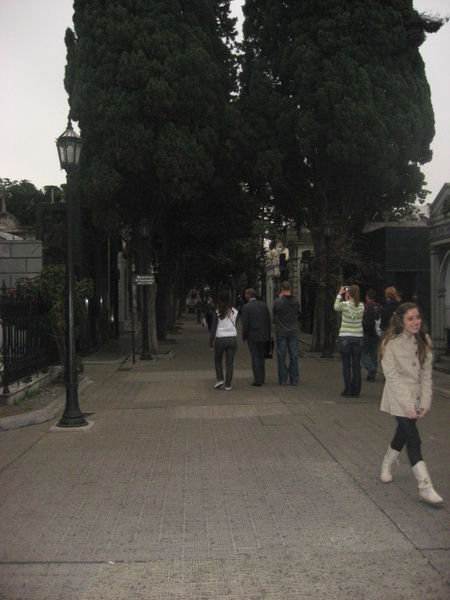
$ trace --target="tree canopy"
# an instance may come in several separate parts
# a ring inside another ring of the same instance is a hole
[[[35,210],[38,203],[46,201],[46,197],[45,193],[35,187],[29,180],[13,181],[6,178],[0,178],[0,191],[5,197],[7,211],[13,214],[19,221],[21,225],[27,227],[34,226],[36,222]]]
[[[243,204],[236,159],[233,150],[235,146],[236,113],[233,98],[236,88],[236,58],[232,52],[235,20],[230,18],[229,0],[197,0],[193,2],[150,0],[122,0],[106,3],[102,0],[74,0],[74,31],[66,31],[67,61],[65,84],[68,92],[72,118],[78,122],[84,140],[79,181],[84,197],[88,197],[97,223],[115,230],[126,227],[133,232],[141,218],[149,219],[151,232],[152,260],[158,263],[158,294],[163,295],[173,282],[169,281],[189,259],[206,271],[206,258],[218,257],[224,252],[228,240],[248,235],[252,216]]]
[[[68,29],[66,36],[68,59],[65,83],[70,96],[71,116],[79,122],[83,137],[83,163],[85,187],[105,215],[105,211],[117,210],[124,222],[141,213],[148,217],[155,228],[167,209],[176,201],[192,202],[201,195],[214,174],[217,149],[229,95],[234,85],[232,55],[222,35],[228,38],[232,35],[233,24],[227,16],[229,2],[205,0],[190,2],[147,0],[124,0],[106,3],[102,0],[74,0],[75,33]]]
[[[252,177],[270,185],[270,192],[285,213],[313,227],[327,220],[342,222],[343,214],[350,229],[360,226],[362,221],[391,208],[408,204],[423,196],[423,177],[419,167],[431,159],[430,144],[434,135],[434,121],[429,89],[419,48],[425,37],[425,31],[438,30],[441,21],[423,17],[412,8],[412,4],[393,0],[380,3],[376,0],[247,0],[244,7],[244,59],[242,77],[242,103],[252,127],[252,140],[249,155],[253,156]]]
[[[275,206],[287,217],[310,228],[315,250],[319,292],[315,316],[324,315],[322,306],[331,286],[334,290],[345,264],[355,260],[352,240],[361,230],[366,221],[390,212],[406,210],[418,199],[424,199],[422,165],[431,159],[430,145],[434,135],[434,119],[429,89],[419,48],[428,32],[437,31],[444,21],[419,15],[410,2],[393,0],[246,0],[244,7],[244,33],[240,104],[245,115],[249,133],[245,150],[249,188]],[[318,348],[324,320],[316,318],[314,347]]]

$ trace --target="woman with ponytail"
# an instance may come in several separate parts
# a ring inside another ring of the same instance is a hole
[[[334,308],[335,311],[341,313],[341,321],[338,340],[338,347],[341,354],[342,360],[344,384],[344,389],[340,396],[347,397],[359,397],[361,389],[361,365],[360,365],[363,342],[364,342],[362,321],[364,312],[364,305],[360,300],[360,290],[358,285],[354,284],[349,286],[341,286],[335,301]]]
[[[209,342],[210,349],[214,351],[214,362],[217,380],[214,389],[224,389],[230,392],[233,373],[233,366],[234,358],[237,348],[237,331],[236,324],[238,316],[238,310],[231,305],[228,292],[220,292],[217,308],[213,314]],[[222,363],[225,354],[226,371],[224,380],[223,369]]]
[[[385,484],[392,481],[391,467],[402,449],[406,445],[409,461],[418,483],[420,499],[435,506],[444,502],[434,489],[421,453],[421,441],[417,427],[417,420],[423,418],[430,409],[432,392],[432,363],[431,340],[427,332],[418,306],[414,303],[402,303],[393,314],[388,328],[381,341],[379,353],[385,379],[385,384],[379,409],[394,416],[397,422],[397,429],[384,457],[382,464],[380,478]]]

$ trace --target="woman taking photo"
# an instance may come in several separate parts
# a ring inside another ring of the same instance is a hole
[[[334,305],[334,311],[342,313],[341,325],[339,330],[338,347],[341,354],[343,367],[344,389],[340,396],[347,397],[359,397],[361,389],[361,368],[360,364],[363,340],[363,329],[362,322],[364,310],[364,305],[360,301],[360,291],[358,285],[353,284],[349,286],[341,286]]]
[[[417,420],[423,418],[430,409],[432,392],[432,363],[431,340],[425,329],[418,306],[413,303],[402,303],[393,314],[389,327],[382,339],[380,347],[380,354],[385,380],[380,409],[394,416],[397,422],[397,428],[382,463],[380,478],[385,484],[392,481],[391,467],[402,449],[406,445],[409,461],[418,484],[420,499],[435,506],[444,502],[434,489],[421,453],[421,441],[417,427]]]
[[[214,350],[214,361],[217,380],[214,389],[224,388],[227,392],[231,390],[231,386],[233,371],[234,356],[237,348],[237,334],[236,323],[238,315],[237,309],[231,306],[227,292],[220,292],[217,308],[213,313],[209,341],[210,350]],[[226,357],[226,375],[224,380],[222,364],[224,353]]]

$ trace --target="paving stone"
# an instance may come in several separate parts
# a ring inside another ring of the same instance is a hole
[[[379,466],[393,430],[393,421],[378,411],[381,382],[364,389],[362,402],[342,403],[339,399],[341,375],[339,361],[324,362],[312,357],[301,358],[301,384],[297,387],[277,385],[276,361],[267,361],[267,384],[262,388],[252,388],[247,347],[240,343],[232,392],[213,391],[214,371],[205,331],[188,318],[177,340],[175,358],[120,370],[116,347],[113,363],[86,365],[91,383],[80,393],[80,404],[95,422],[90,431],[50,432],[50,423],[0,433],[0,600],[226,599],[247,600],[357,600],[447,599],[449,595],[449,523],[447,507],[437,510],[421,503],[405,456],[394,468],[394,483],[386,485],[378,481]],[[449,499],[448,397],[436,396],[431,414],[420,425],[424,447],[437,490]]]

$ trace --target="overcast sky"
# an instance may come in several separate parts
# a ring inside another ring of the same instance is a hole
[[[58,185],[65,182],[65,172],[60,170],[54,140],[65,130],[68,112],[67,94],[64,89],[63,80],[66,57],[64,38],[66,27],[72,27],[73,0],[0,0],[0,177],[15,180],[27,179],[39,188],[49,184]],[[433,142],[433,161],[423,168],[431,194],[428,198],[429,203],[433,200],[445,181],[450,182],[450,87],[448,75],[450,71],[450,22],[436,34],[430,35],[421,48],[431,89],[436,125],[436,135]],[[416,10],[433,14],[450,15],[450,0],[413,0]],[[242,1],[232,0],[237,15]]]

